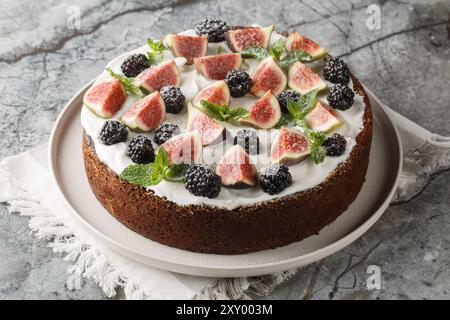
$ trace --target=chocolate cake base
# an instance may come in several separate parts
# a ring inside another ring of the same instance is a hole
[[[352,76],[354,91],[364,97],[365,107],[363,119],[364,128],[356,137],[356,143],[346,161],[342,163],[320,184],[312,188],[286,196],[231,210],[205,205],[182,206],[156,195],[150,190],[126,182],[98,159],[92,139],[83,133],[82,143],[86,173],[93,192],[101,204],[119,221],[135,232],[160,243],[177,248],[198,252],[221,254],[240,254],[279,247],[298,241],[315,234],[342,214],[356,198],[364,182],[369,160],[372,135],[372,111],[368,97],[358,80]]]

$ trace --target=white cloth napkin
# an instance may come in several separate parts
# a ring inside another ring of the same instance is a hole
[[[47,143],[30,151],[4,159],[0,163],[0,202],[8,202],[10,212],[18,212],[23,215],[30,216],[29,226],[37,237],[47,239],[49,245],[57,253],[61,253],[65,259],[74,263],[68,270],[67,286],[74,289],[79,288],[81,277],[92,278],[104,291],[108,297],[113,297],[118,287],[123,287],[126,299],[191,299],[195,298],[218,299],[229,299],[248,298],[247,292],[266,294],[276,286],[296,273],[299,269],[259,277],[226,279],[206,278],[183,275],[154,268],[138,263],[108,249],[86,231],[67,212],[58,198],[47,169]],[[450,139],[433,134],[390,109],[385,107],[399,129],[405,154],[404,167],[401,180],[394,201],[399,202],[407,200],[415,195],[425,186],[430,175],[450,167]]]

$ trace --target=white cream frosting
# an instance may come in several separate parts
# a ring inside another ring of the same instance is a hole
[[[309,157],[301,162],[289,167],[294,183],[277,195],[270,195],[264,192],[258,187],[237,190],[223,187],[218,197],[213,199],[194,196],[180,183],[173,183],[164,181],[157,185],[147,188],[154,191],[156,195],[163,197],[180,205],[205,204],[232,209],[284,196],[313,187],[321,183],[339,164],[347,159],[355,143],[355,138],[363,127],[364,103],[362,97],[356,94],[354,105],[348,111],[337,111],[346,123],[334,131],[346,136],[347,146],[345,153],[338,157],[326,157],[323,163],[316,165]],[[107,146],[99,142],[98,135],[102,126],[106,120],[99,117],[92,112],[84,105],[81,112],[81,123],[87,133],[93,140],[98,158],[116,173],[120,174],[124,168],[133,163],[126,154],[127,143],[138,133],[130,132],[127,141],[113,145]],[[164,60],[174,59],[180,71],[181,77],[181,90],[189,102],[199,91],[215,81],[206,78],[196,71],[194,66],[185,65],[186,60],[182,58],[174,58],[170,51],[164,51]],[[210,164],[218,162],[223,154],[233,143],[233,136],[242,127],[224,123],[227,130],[227,139],[223,142],[219,141],[203,148],[203,162]],[[251,156],[259,172],[270,164],[270,143],[275,137],[277,129],[258,130],[260,142],[260,154]],[[120,72],[120,66],[124,59],[131,54],[138,53],[146,53],[148,47],[144,46],[138,49],[123,54],[106,65],[116,72]],[[179,125],[181,132],[185,131],[185,126],[187,117],[186,108],[179,114],[166,114],[165,121]],[[241,98],[231,98],[230,105],[250,106],[257,98],[248,94]],[[132,95],[129,95],[125,103],[113,118],[117,119],[138,99]],[[259,63],[258,59],[245,59],[248,66],[247,72],[251,75]],[[209,43],[208,48],[208,54],[214,54],[218,45],[228,49],[225,43]],[[323,61],[307,64],[320,74]],[[97,82],[111,76],[105,71],[98,77]],[[282,36],[274,32],[271,38],[271,44]],[[193,30],[187,30],[182,34],[195,34]],[[322,93],[319,98],[326,101],[326,95]],[[153,140],[153,133],[144,133],[149,137]]]

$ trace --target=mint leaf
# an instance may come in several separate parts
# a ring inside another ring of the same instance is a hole
[[[295,50],[297,51],[288,51],[286,54],[278,63],[281,68],[286,71],[296,62],[299,61],[303,63],[312,61],[313,60],[311,55],[306,52],[299,50]]]
[[[318,89],[314,89],[316,90],[312,90],[301,96],[300,100],[299,100],[301,111],[300,117],[303,118],[315,107],[317,103],[317,99]]]
[[[326,156],[326,150],[322,145],[322,144],[326,138],[325,134],[318,131],[308,130],[306,131],[309,141],[310,141],[311,151],[311,157],[315,164],[319,164],[319,163],[323,162]]]
[[[112,77],[116,78],[121,81],[126,91],[130,93],[140,97],[144,96],[144,95],[140,88],[134,84],[134,82],[132,78],[128,78],[122,75],[116,73],[110,68],[106,68],[106,69]]]
[[[147,46],[149,47],[149,51],[147,53],[147,57],[150,65],[156,64],[162,61],[163,57],[163,52],[165,48],[163,41],[159,40],[157,40],[147,39]]]
[[[231,108],[227,105],[221,105],[215,104],[205,100],[202,100],[200,103],[204,110],[207,115],[219,121],[230,122],[240,119],[249,115],[249,113],[247,109],[240,107],[235,107]]]
[[[224,47],[223,46],[219,46],[216,48],[216,52],[217,56],[219,54],[226,53],[226,51]]]
[[[264,48],[260,46],[251,46],[242,50],[241,53],[243,56],[260,59],[264,59],[267,55],[267,50]]]
[[[164,147],[161,146],[158,150],[155,160],[154,165],[155,163],[156,168],[162,172],[169,166],[169,157],[167,152]]]
[[[291,114],[289,113],[287,114],[282,114],[281,118],[280,119],[275,126],[276,129],[278,129],[284,126],[285,126],[289,125],[292,121],[293,119]]]
[[[279,61],[282,55],[285,51],[285,48],[286,40],[282,39],[277,40],[273,45],[269,47],[268,54],[272,56],[275,60]]]
[[[182,163],[180,164],[175,164],[169,167],[166,171],[164,175],[165,180],[172,182],[184,182],[185,178],[185,174],[187,169],[190,165]]]
[[[127,166],[121,173],[120,177],[125,180],[133,184],[145,187],[159,183],[156,181],[160,178],[153,172],[153,168],[152,164],[135,164]]]

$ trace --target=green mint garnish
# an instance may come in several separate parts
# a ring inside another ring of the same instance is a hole
[[[246,48],[241,51],[241,54],[248,57],[260,59],[260,60],[265,58],[267,55],[268,54],[266,49],[261,47],[262,46],[251,46]]]
[[[241,118],[249,116],[248,110],[242,107],[237,107],[231,108],[227,105],[220,105],[204,100],[200,102],[204,110],[210,117],[220,121],[229,122],[235,121]]]
[[[301,98],[297,101],[290,99],[287,100],[287,108],[289,112],[288,114],[284,114],[275,127],[278,128],[288,125],[292,123],[302,128],[310,143],[311,151],[311,157],[315,164],[323,162],[326,156],[326,150],[322,145],[322,144],[326,137],[324,133],[309,129],[305,119],[306,115],[316,106],[318,89],[309,92],[301,96]]]
[[[156,64],[162,61],[163,57],[163,52],[165,48],[163,41],[159,40],[157,40],[147,39],[147,45],[149,49],[147,53],[147,57],[150,65]]]
[[[280,38],[280,39],[276,41],[273,45],[269,47],[268,54],[272,56],[276,61],[279,61],[282,55],[285,51],[285,48],[286,42],[284,39]]]
[[[326,151],[325,147],[322,146],[322,144],[326,138],[326,136],[324,133],[317,131],[306,129],[305,131],[310,142],[311,153],[311,157],[315,164],[318,164],[323,162],[326,156]]]
[[[313,61],[312,56],[308,53],[304,51],[299,50],[293,51],[286,51],[286,41],[283,39],[279,39],[274,43],[267,49],[263,48],[260,46],[252,46],[244,49],[241,53],[245,56],[259,59],[263,59],[269,55],[273,57],[274,59],[283,70],[286,71],[296,62],[299,61],[303,63]]]
[[[132,78],[128,78],[122,75],[116,73],[110,68],[106,68],[106,69],[112,77],[116,78],[121,81],[124,87],[127,92],[135,95],[140,97],[144,96],[144,94],[139,87],[134,84],[134,80]]]
[[[218,46],[216,49],[216,54],[221,54],[226,53],[226,51],[224,47],[222,46]]]
[[[166,150],[162,147],[160,147],[153,163],[145,164],[133,164],[126,167],[120,175],[121,178],[133,184],[145,187],[156,185],[165,180],[171,182],[184,182],[184,174],[189,165],[184,163],[180,164],[170,164],[169,158]]]
[[[289,69],[291,65],[298,61],[303,62],[301,63],[309,62],[313,60],[312,56],[308,53],[304,51],[298,50],[294,51],[290,51],[286,52],[282,59],[278,59],[278,63],[281,68],[285,71]]]

